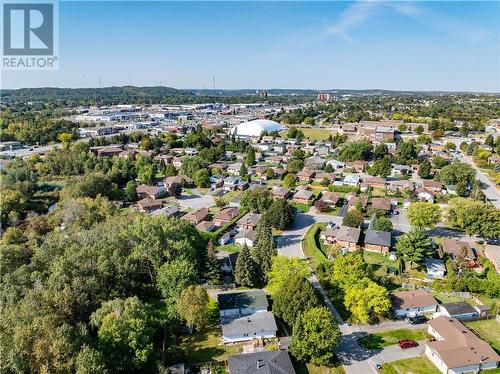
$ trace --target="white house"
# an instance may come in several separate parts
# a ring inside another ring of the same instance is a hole
[[[236,317],[230,316],[221,318],[222,338],[224,343],[234,343],[264,338],[275,338],[278,330],[274,316],[271,311],[263,311],[265,312],[254,313],[248,316]]]
[[[443,260],[426,258],[425,260],[425,264],[427,272],[427,276],[430,278],[435,279],[444,279],[445,274],[446,272],[446,268]]]
[[[465,302],[453,302],[455,303],[439,304],[438,312],[434,315],[437,317],[439,316],[452,317],[456,318],[460,320],[465,320],[472,319],[479,316],[480,312],[473,307],[469,304]]]
[[[255,239],[255,231],[253,230],[241,230],[234,238],[235,243],[243,246],[245,244],[249,247],[253,247],[253,246]]]
[[[437,311],[438,303],[434,298],[430,292],[423,290],[411,290],[407,291],[394,292],[391,294],[392,298],[393,310],[396,316],[412,317],[413,316],[426,313],[433,313]]]
[[[455,318],[441,316],[428,321],[428,333],[432,335],[436,340],[426,342],[425,353],[430,360],[443,374],[458,374],[472,372],[497,368],[500,357],[490,346],[490,345],[478,337],[459,321]]]

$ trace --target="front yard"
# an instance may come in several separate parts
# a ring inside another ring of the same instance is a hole
[[[424,356],[420,356],[420,357],[405,359],[387,363],[382,366],[381,373],[386,374],[406,374],[410,373],[415,374],[440,374],[440,372],[432,363],[428,358]]]
[[[363,347],[369,349],[380,349],[387,346],[398,344],[399,340],[407,339],[414,340],[425,340],[429,337],[426,333],[424,329],[420,330],[398,329],[394,330],[388,331],[371,334],[366,337],[359,340],[359,344]]]
[[[319,264],[328,262],[325,254],[321,250],[320,238],[319,237],[321,230],[326,227],[326,223],[315,223],[310,227],[306,233],[302,242],[302,248],[306,257],[308,257],[314,270],[317,268]]]

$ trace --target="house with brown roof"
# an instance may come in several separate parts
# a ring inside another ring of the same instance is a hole
[[[461,257],[466,260],[467,266],[471,268],[476,266],[477,264],[476,262],[477,258],[476,254],[469,244],[466,242],[451,238],[447,238],[443,240],[442,251],[451,257],[451,259],[455,261],[456,259]]]
[[[364,210],[365,209],[366,209],[368,201],[369,200],[365,197],[361,196],[357,196],[353,193],[346,194],[346,198],[348,202],[348,209],[350,210],[355,208],[358,202]]]
[[[390,212],[391,210],[391,200],[387,198],[373,198],[371,204],[373,209],[382,210],[386,212]]]
[[[364,249],[367,251],[383,253],[388,253],[391,248],[391,234],[392,233],[378,230],[367,229],[365,236],[364,245]]]
[[[442,373],[446,374],[450,373],[454,374],[474,372],[497,368],[500,360],[500,357],[489,344],[478,337],[458,320],[452,317],[442,316],[432,319],[428,323],[428,333],[433,336],[436,340],[426,341],[425,354],[431,361]]]
[[[183,216],[182,219],[186,220],[194,224],[194,225],[198,225],[201,222],[207,220],[209,216],[209,212],[208,208],[204,207],[196,210]]]
[[[112,157],[116,155],[119,155],[122,151],[123,153],[123,149],[118,147],[106,147],[102,148],[97,151],[97,155],[100,157]]]
[[[239,215],[239,209],[235,207],[229,207],[222,210],[221,210],[214,215],[213,219],[215,226],[219,226],[219,227],[223,226],[227,224]]]
[[[322,236],[328,244],[334,244],[338,245],[351,251],[358,249],[359,242],[361,234],[361,229],[346,226],[342,226],[334,228],[332,226],[328,226],[322,234]]]
[[[148,198],[153,199],[157,199],[162,197],[166,195],[167,191],[165,187],[159,186],[158,186],[139,185],[136,189],[137,194],[140,199]]]
[[[365,178],[364,178],[363,182],[367,187],[376,188],[380,188],[382,189],[386,187],[386,180],[385,178],[377,177],[367,177]]]
[[[305,169],[303,169],[298,173],[296,174],[297,178],[301,181],[310,182],[315,175],[315,173],[316,172]]]
[[[420,188],[416,190],[415,191],[414,193],[419,200],[420,201],[422,201],[434,203],[435,199],[435,193],[431,191],[424,188]]]
[[[302,204],[310,205],[312,204],[315,197],[313,192],[308,190],[303,189],[305,190],[300,190],[296,192],[293,196],[293,201],[297,203]]]
[[[196,227],[199,231],[208,232],[213,231],[215,228],[214,221],[210,221],[203,221],[197,224]]]
[[[286,199],[290,197],[291,193],[290,189],[285,187],[282,187],[274,186],[271,191],[273,197],[277,198]]]
[[[248,212],[236,222],[236,226],[241,230],[255,230],[256,227],[260,219],[261,215],[256,213]]]
[[[145,198],[137,202],[137,206],[139,210],[140,211],[146,213],[150,213],[159,209],[162,208],[162,201],[148,198]]]
[[[411,290],[407,291],[392,292],[391,296],[393,310],[396,316],[409,317],[426,313],[433,313],[437,311],[438,303],[429,291],[422,290]]]
[[[441,193],[444,188],[442,184],[442,183],[432,180],[423,180],[423,188],[436,193]]]
[[[164,184],[168,189],[172,184],[176,183],[179,184],[184,187],[192,186],[193,185],[193,181],[194,180],[189,177],[182,175],[178,175],[176,176],[172,176],[164,178]]]
[[[333,207],[337,206],[341,200],[342,199],[342,195],[340,193],[327,191],[323,191],[320,200],[326,203],[328,206]]]

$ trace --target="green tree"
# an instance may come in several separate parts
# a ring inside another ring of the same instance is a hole
[[[245,157],[245,161],[246,165],[250,167],[254,165],[255,165],[256,160],[255,159],[256,156],[254,147],[249,147]]]
[[[271,205],[267,212],[269,219],[270,224],[275,228],[279,230],[284,230],[292,224],[294,220],[294,211],[293,207],[289,204],[287,200],[283,199],[276,199]]]
[[[399,237],[396,246],[396,250],[398,253],[404,260],[409,262],[411,267],[415,264],[422,263],[424,259],[433,255],[435,251],[431,239],[421,230],[412,229],[411,231]]]
[[[176,258],[168,262],[164,263],[159,269],[157,276],[157,286],[163,296],[167,301],[168,305],[172,306],[176,304],[183,289],[187,288],[188,286],[196,283],[198,279],[195,264],[191,261],[185,258]],[[177,311],[170,309],[171,312],[175,313]]]
[[[268,283],[266,287],[267,290],[272,296],[290,279],[294,277],[299,277],[307,279],[309,272],[307,263],[303,260],[297,257],[275,256],[273,259],[271,270],[267,274]]]
[[[372,228],[374,230],[389,232],[391,232],[393,228],[393,225],[390,219],[386,217],[378,217],[374,222]]]
[[[267,273],[271,268],[273,259],[277,254],[277,248],[273,238],[270,220],[267,211],[261,215],[256,228],[254,247],[252,252],[254,260],[258,267],[261,275],[265,278]]]
[[[125,200],[129,202],[133,202],[137,200],[138,196],[136,191],[137,187],[137,183],[136,182],[131,180],[132,181],[127,182],[127,184],[124,190],[124,196]]]
[[[386,144],[385,143],[381,143],[376,146],[374,150],[374,153],[377,158],[377,159],[381,159],[388,155],[388,148]]]
[[[112,191],[112,184],[110,179],[106,175],[99,173],[87,173],[82,176],[71,178],[61,192],[62,198],[70,198],[87,197],[94,198],[99,195],[104,196],[110,196]]]
[[[247,245],[245,243],[237,258],[235,270],[235,282],[240,285],[244,286],[253,287],[257,284],[259,280],[258,267],[253,258]]]
[[[495,146],[495,142],[492,135],[490,133],[486,138],[484,142],[484,144],[490,146],[490,147],[494,147]]]
[[[441,210],[439,206],[429,202],[415,202],[409,206],[407,215],[409,222],[412,226],[420,229],[427,228],[433,228],[441,219]]]
[[[415,134],[419,135],[423,133],[424,131],[424,127],[421,125],[417,126],[414,130]]]
[[[362,213],[357,209],[353,209],[349,211],[348,211],[344,217],[342,223],[342,225],[352,227],[359,227],[363,224],[364,220]]]
[[[427,158],[420,163],[418,170],[418,174],[421,178],[426,179],[430,177],[431,175],[431,164],[429,160]]]
[[[191,334],[195,328],[199,330],[206,326],[210,317],[208,303],[209,305],[209,297],[206,289],[199,285],[191,285],[182,291],[178,302],[177,307],[180,317],[185,320],[189,328]]]
[[[343,148],[340,152],[339,156],[339,160],[343,162],[351,162],[359,160],[367,160],[372,150],[372,146],[371,142],[364,140],[355,142],[349,143],[343,147]]]
[[[367,278],[365,278],[346,288],[345,291],[344,303],[346,307],[351,313],[351,318],[359,323],[366,323],[374,321],[377,318],[388,313],[391,307],[391,303],[387,289]]]
[[[193,180],[197,187],[202,188],[206,188],[210,187],[210,177],[209,173],[207,169],[199,169],[195,174]]]
[[[464,184],[468,186],[472,184],[475,177],[476,173],[472,166],[468,164],[458,161],[454,161],[453,163],[442,168],[439,174],[439,180],[448,185],[457,185],[460,183]]]
[[[273,179],[275,175],[274,176],[274,172],[273,169],[269,168],[266,171],[266,178],[269,179]]]
[[[248,177],[248,170],[245,164],[246,163],[242,163],[239,172],[239,176],[245,179]]]
[[[155,170],[153,165],[151,164],[146,164],[141,167],[138,171],[138,178],[141,183],[147,185],[151,185],[153,182],[155,175]]]
[[[205,279],[207,280],[209,284],[213,285],[217,285],[221,284],[222,280],[222,276],[221,267],[219,262],[216,256],[216,251],[212,241],[209,241],[207,248],[207,259],[205,265],[206,269],[204,275]]]
[[[414,142],[410,141],[408,142],[401,142],[397,147],[395,156],[398,164],[409,164],[415,160],[417,159],[418,153],[415,145]]]
[[[382,159],[377,160],[373,163],[372,167],[369,168],[368,173],[371,175],[378,175],[384,178],[385,178],[391,174],[391,168],[392,162],[390,157],[386,156]]]
[[[304,165],[304,161],[299,159],[295,159],[290,161],[289,161],[287,165],[287,169],[289,173],[297,173],[301,171],[303,169]]]
[[[290,173],[286,175],[285,176],[283,180],[283,186],[289,188],[294,188],[295,186],[296,177],[294,174]]]
[[[330,365],[334,357],[333,350],[338,343],[341,334],[338,326],[331,312],[325,307],[315,307],[304,312],[295,323],[290,346],[290,351],[292,355],[302,362],[309,362],[316,365]]]
[[[250,211],[256,213],[262,213],[270,207],[273,201],[273,199],[270,191],[265,188],[256,188],[252,189],[249,189],[244,192],[240,200],[240,209],[243,211]]]
[[[296,322],[299,315],[314,307],[321,305],[320,299],[316,291],[307,279],[299,275],[296,275],[292,277],[277,290],[273,296],[273,313],[284,320],[284,321],[293,326]]]
[[[76,374],[107,374],[108,371],[105,365],[105,361],[103,356],[100,352],[93,348],[86,345],[79,351],[76,361],[75,368]]]
[[[349,252],[345,255],[336,257],[333,266],[331,276],[333,283],[338,284],[340,288],[344,288],[357,282],[361,279],[368,276],[367,265],[360,253]]]
[[[146,364],[151,359],[153,352],[153,346],[152,339],[154,334],[154,330],[150,325],[148,308],[136,296],[125,299],[115,299],[103,303],[101,307],[92,314],[91,321],[92,325],[98,328],[99,348],[106,360],[109,366],[121,371],[138,370]]]
[[[478,235],[485,238],[495,238],[500,237],[500,210],[496,208],[492,205],[470,199],[462,198],[456,198],[451,200],[450,201],[446,216],[446,221],[450,226],[458,228],[465,231],[469,235]]]

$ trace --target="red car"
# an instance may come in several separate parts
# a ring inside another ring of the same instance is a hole
[[[401,349],[406,349],[416,347],[418,346],[418,343],[416,341],[412,340],[399,340],[399,345]]]

